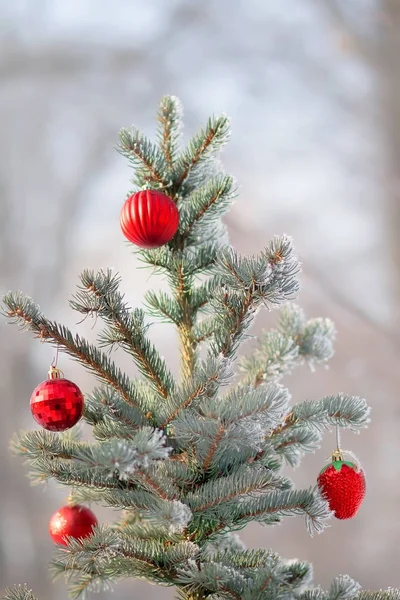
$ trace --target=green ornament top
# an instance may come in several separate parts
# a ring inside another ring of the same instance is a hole
[[[340,471],[343,465],[347,465],[349,467],[353,469],[356,469],[356,465],[352,462],[346,461],[335,460],[325,466],[320,472],[321,475],[328,467],[332,466],[336,469],[334,470]]]

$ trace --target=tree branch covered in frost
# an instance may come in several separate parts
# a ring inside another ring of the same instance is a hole
[[[221,353],[225,356],[233,357],[241,341],[245,339],[246,332],[253,321],[257,309],[263,304],[269,308],[277,307],[294,298],[299,288],[299,283],[297,277],[300,267],[294,251],[291,239],[286,236],[276,236],[258,257],[240,257],[231,247],[227,247],[222,250],[215,265],[215,270],[224,286],[213,294],[210,305],[215,310],[215,315],[211,320],[214,335],[211,344],[211,351],[215,354]]]
[[[5,595],[2,600],[37,600],[32,591],[28,589],[26,585],[19,585],[5,591]]]
[[[257,386],[268,381],[277,380],[290,373],[295,367],[305,363],[312,369],[318,364],[324,364],[333,356],[333,343],[335,336],[335,328],[330,319],[317,318],[306,320],[304,312],[294,304],[290,304],[283,307],[280,313],[277,329],[266,333],[260,338],[258,347],[251,357],[244,357],[241,361],[239,368],[245,373],[245,380]]]

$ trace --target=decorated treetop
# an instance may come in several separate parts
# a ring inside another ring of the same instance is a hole
[[[120,510],[114,523],[97,525],[93,534],[80,540],[68,538],[67,545],[57,549],[51,568],[53,575],[67,577],[71,599],[80,597],[88,590],[125,577],[140,578],[164,586],[175,586],[181,597],[190,600],[257,600],[261,599],[334,600],[344,599],[378,600],[399,598],[397,591],[360,593],[360,586],[345,575],[335,579],[328,593],[312,585],[312,567],[302,560],[286,561],[271,550],[246,550],[235,532],[253,521],[272,526],[288,516],[303,515],[310,533],[322,531],[333,512],[313,480],[308,488],[297,490],[282,468],[299,464],[304,454],[318,448],[324,429],[338,426],[357,431],[368,424],[369,409],[364,399],[341,393],[292,403],[289,391],[279,381],[299,365],[325,364],[333,352],[334,326],[328,318],[307,318],[299,307],[291,303],[299,291],[299,263],[290,237],[282,235],[273,238],[254,256],[241,256],[230,246],[223,218],[236,195],[234,179],[222,171],[217,154],[229,138],[229,121],[225,115],[209,119],[205,127],[180,149],[181,106],[177,98],[166,96],[160,103],[156,144],[134,127],[120,131],[120,151],[134,167],[133,188],[127,192],[128,199],[146,189],[164,195],[180,214],[176,233],[159,247],[137,249],[137,256],[142,262],[167,278],[171,292],[147,291],[144,309],[131,307],[122,290],[120,277],[110,270],[85,270],[69,305],[82,316],[93,315],[104,324],[96,344],[43,315],[37,303],[19,292],[4,297],[3,309],[8,319],[31,331],[39,339],[61,349],[96,376],[98,384],[85,398],[83,419],[91,429],[94,441],[84,440],[74,428],[64,433],[36,430],[17,435],[12,447],[28,461],[34,483],[52,479],[71,489],[75,503],[96,503]],[[148,336],[149,316],[174,325],[179,333],[181,370],[177,378]],[[253,356],[238,357],[240,347],[250,336],[248,331],[261,307],[281,309],[277,327],[263,335]],[[137,208],[128,214],[128,226],[151,232],[158,212],[143,214]],[[140,378],[123,372],[110,353],[115,346],[123,349],[139,369]],[[21,586],[7,593],[6,600],[33,600],[33,594]]]

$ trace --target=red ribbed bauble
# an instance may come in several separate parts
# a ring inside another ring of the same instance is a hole
[[[78,422],[82,415],[84,407],[84,398],[78,386],[71,381],[60,377],[61,372],[53,367],[49,372],[49,378],[38,385],[32,393],[30,401],[30,406],[33,417],[44,429],[57,432],[64,431],[72,427]]]
[[[318,478],[318,485],[324,498],[328,499],[329,507],[334,513],[335,517],[339,519],[345,519],[352,518],[358,511],[365,496],[366,488],[366,484],[364,472],[355,465],[354,463],[340,460],[335,460],[320,471]]]
[[[172,239],[178,229],[179,219],[179,212],[174,202],[167,196],[161,192],[153,190],[144,190],[133,194],[126,200],[121,210],[120,221],[122,231],[127,239],[136,245],[145,248],[153,248],[161,246],[165,244]]]
[[[97,525],[98,521],[94,513],[87,507],[80,505],[71,506],[67,505],[62,507],[56,512],[52,516],[49,523],[49,532],[53,542],[67,546],[67,537],[71,537],[76,539],[85,538],[91,535],[93,531],[93,527]]]

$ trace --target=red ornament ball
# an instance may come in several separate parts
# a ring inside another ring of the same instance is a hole
[[[179,222],[179,212],[174,202],[167,196],[159,191],[151,190],[144,190],[133,194],[126,200],[122,208],[120,216],[120,222],[122,231],[126,238],[134,244],[143,248],[153,248],[161,246],[165,244],[172,239],[177,230]]]
[[[62,507],[56,512],[52,516],[49,523],[49,531],[51,539],[57,544],[67,545],[67,537],[71,537],[76,539],[85,538],[91,535],[93,531],[93,527],[97,525],[98,521],[94,513],[87,507],[81,505],[67,506]]]
[[[41,383],[36,387],[31,396],[30,403],[31,411],[34,418],[44,429],[57,432],[64,431],[72,427],[78,422],[82,415],[84,406],[84,399],[82,393],[77,385],[67,379],[61,378],[51,378]]]
[[[366,484],[364,472],[360,469],[358,470],[355,464],[347,461],[335,460],[324,468],[320,473],[318,477],[318,485],[324,498],[328,500],[329,506],[334,513],[335,517],[339,519],[345,519],[352,518],[357,512],[365,496],[366,488]]]

